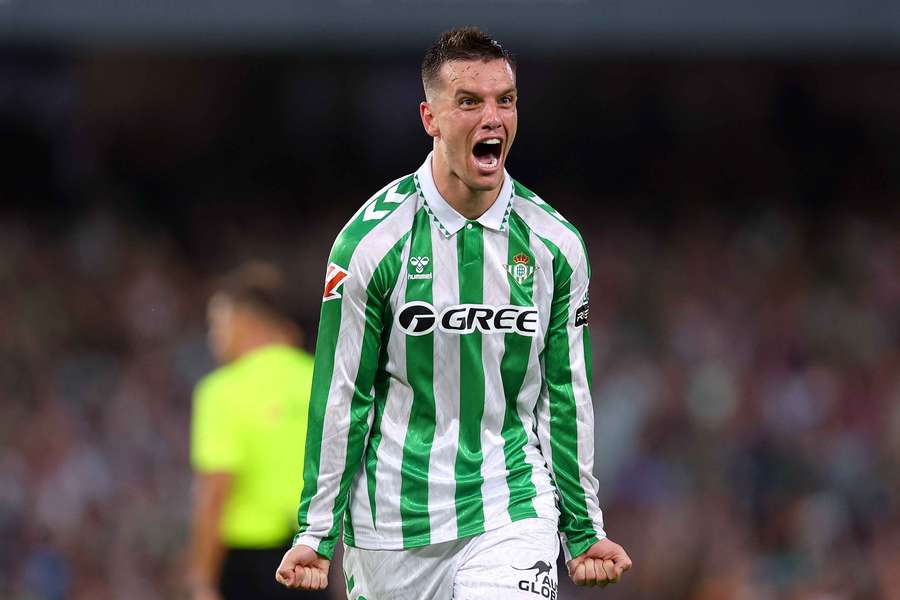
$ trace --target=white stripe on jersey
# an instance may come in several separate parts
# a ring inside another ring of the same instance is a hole
[[[497,397],[485,397],[482,421],[481,444],[483,455],[481,470],[483,478],[482,493],[486,530],[498,527],[510,522],[508,510],[509,496],[502,429],[505,415],[505,398],[502,393],[501,362],[504,352],[506,335],[487,334],[481,336],[486,396],[494,390],[499,392]],[[498,272],[508,261],[509,236],[484,235],[484,248],[483,304],[501,306],[509,303],[510,296],[509,279],[505,270]]]
[[[388,359],[386,370],[396,376],[390,378],[380,427],[381,439],[376,454],[375,483],[375,531],[371,525],[371,520],[359,525],[354,517],[354,535],[362,539],[371,539],[377,536],[402,538],[401,517],[397,500],[401,493],[401,480],[392,475],[401,471],[403,443],[406,437],[408,422],[412,404],[412,389],[404,383],[406,379],[406,336],[394,326],[388,339]],[[394,306],[405,293],[405,269],[400,268],[401,276],[391,295],[391,300]],[[401,259],[405,265],[409,252],[409,239],[404,245]],[[369,506],[368,490],[366,487],[365,504],[351,504],[353,510],[363,506]]]
[[[457,538],[457,525],[455,515],[455,492],[456,488],[455,467],[459,436],[460,356],[460,335],[434,335],[434,368],[435,430],[429,468],[429,504],[432,544],[437,540],[448,540]],[[433,284],[432,288],[435,306],[439,310],[443,307],[442,303],[452,304],[459,301],[460,293],[459,287],[457,237],[447,238],[432,227]]]

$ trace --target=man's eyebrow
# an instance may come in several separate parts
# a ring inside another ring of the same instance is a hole
[[[464,95],[469,96],[480,97],[480,94],[476,92],[461,88],[456,91],[455,96],[459,96]]]
[[[465,89],[460,89],[456,91],[455,96],[466,95],[466,96],[481,97],[481,94],[476,92]],[[517,87],[513,86],[497,94],[497,96],[502,96],[517,93]]]

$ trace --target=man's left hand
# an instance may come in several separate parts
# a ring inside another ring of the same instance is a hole
[[[617,583],[623,573],[632,567],[632,562],[623,548],[611,540],[604,538],[595,543],[585,552],[567,563],[569,575],[573,582],[579,586],[590,586],[605,587],[611,583]]]

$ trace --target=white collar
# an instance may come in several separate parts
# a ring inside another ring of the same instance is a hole
[[[450,237],[463,228],[467,221],[465,217],[457,212],[440,194],[434,182],[432,170],[432,162],[433,152],[430,152],[426,159],[416,173],[416,177],[428,208],[446,236]],[[504,168],[504,180],[497,198],[493,203],[476,221],[486,228],[496,231],[502,231],[507,221],[513,191],[512,180]]]

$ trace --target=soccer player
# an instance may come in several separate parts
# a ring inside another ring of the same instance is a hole
[[[623,548],[606,537],[592,473],[593,429],[588,328],[588,258],[578,230],[543,200],[510,177],[503,168],[517,131],[515,63],[508,52],[476,27],[447,31],[425,55],[422,72],[426,100],[420,104],[420,117],[434,148],[417,172],[394,181],[370,198],[338,235],[330,256],[322,305],[299,516],[300,531],[276,572],[276,579],[291,588],[323,589],[342,520],[345,540],[344,568],[349,597],[354,600],[528,599],[557,597],[556,561],[561,537],[571,579],[580,586],[603,586],[618,579],[632,564]]]
[[[217,359],[224,365],[203,379],[195,389],[191,449],[195,480],[189,584],[192,600],[262,600],[280,598],[325,598],[323,592],[293,593],[271,580],[271,567],[290,545],[293,534],[304,451],[298,440],[305,439],[313,362],[311,357],[294,346],[300,342],[300,330],[291,317],[292,311],[280,273],[270,264],[250,263],[226,278],[209,302],[210,344]]]

